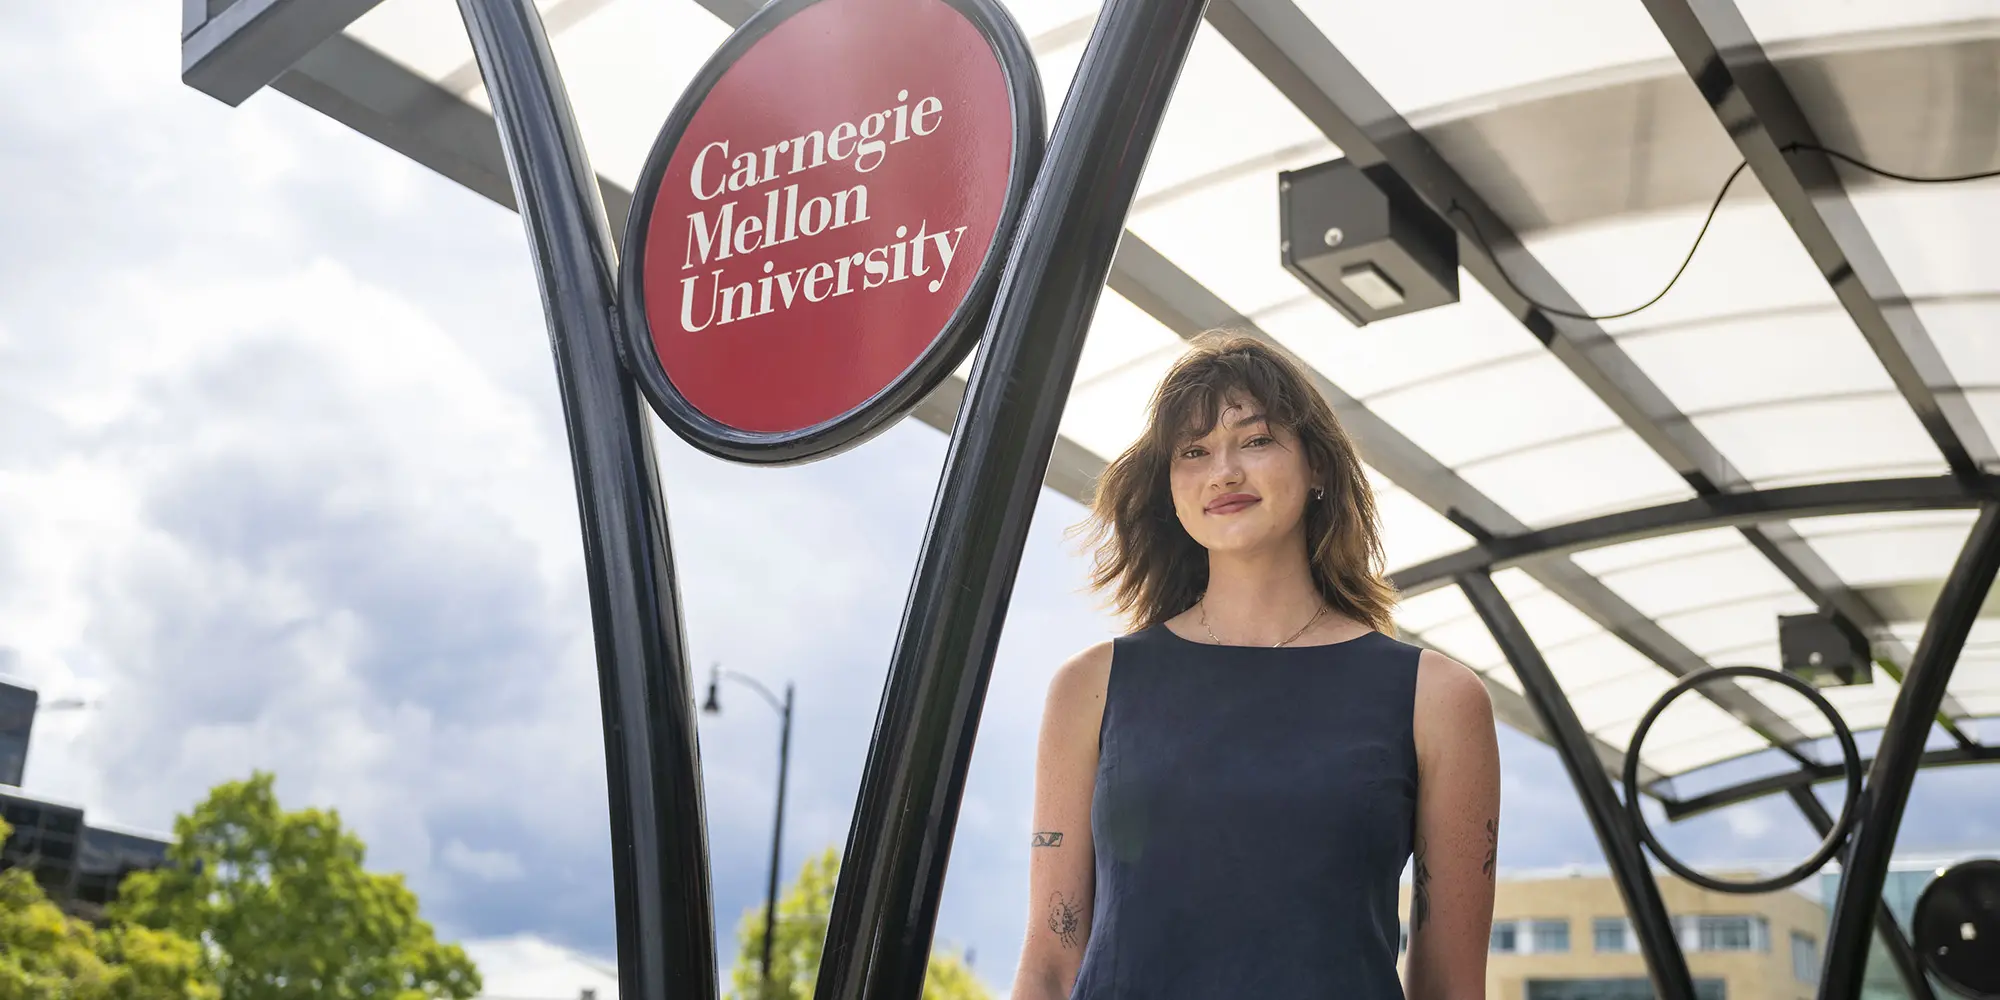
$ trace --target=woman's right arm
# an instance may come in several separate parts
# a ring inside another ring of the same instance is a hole
[[[1112,655],[1111,643],[1102,643],[1079,654],[1058,669],[1048,691],[1039,739],[1029,874],[1029,925],[1011,1000],[1065,1000],[1071,993],[1090,931],[1093,898],[1094,860],[1090,815],[1098,758],[1098,739]]]

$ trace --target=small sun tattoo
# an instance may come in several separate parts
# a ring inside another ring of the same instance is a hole
[[[1048,926],[1066,948],[1074,948],[1079,945],[1082,931],[1082,910],[1058,892],[1052,895]]]

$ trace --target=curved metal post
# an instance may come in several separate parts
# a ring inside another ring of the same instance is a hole
[[[697,760],[694,708],[665,509],[643,404],[615,352],[615,243],[533,0],[458,0],[493,107],[535,263],[555,358],[578,493],[604,721],[621,998],[628,1000],[715,997],[716,975],[703,810]]]
[[[1524,691],[1576,787],[1637,934],[1656,996],[1664,1000],[1695,1000],[1691,975],[1643,848],[1573,708],[1522,623],[1485,572],[1461,574],[1455,579],[1516,671]]]
[[[915,1000],[921,993],[955,824],[985,694],[1015,574],[1087,327],[1096,307],[1148,152],[1201,19],[1205,0],[1108,0],[1088,44],[1028,203],[959,415],[889,671],[834,901],[816,996],[820,1000]]]
[[[1852,836],[1832,914],[1825,952],[1819,1000],[1856,1000],[1860,995],[1867,959],[1867,938],[1874,921],[1902,816],[1925,748],[1926,740],[1965,641],[2000,566],[2000,505],[1984,505],[1936,602],[1881,737],[1862,798],[1860,817]]]

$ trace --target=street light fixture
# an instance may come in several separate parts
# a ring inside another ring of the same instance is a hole
[[[762,995],[767,1000],[772,996],[772,961],[783,823],[793,699],[793,685],[788,681],[782,701],[761,683],[746,675],[722,670],[718,664],[713,664],[711,679],[702,711],[710,715],[720,714],[719,681],[725,677],[746,684],[758,692],[781,716],[779,767],[775,815],[767,882],[766,915],[762,954]]]

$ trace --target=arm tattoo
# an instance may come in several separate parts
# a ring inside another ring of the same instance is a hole
[[[1047,925],[1065,947],[1074,948],[1079,945],[1082,934],[1082,910],[1071,900],[1058,891],[1052,895]]]
[[[1031,847],[1058,847],[1062,845],[1063,833],[1051,831],[1049,832],[1037,832],[1033,834]]]
[[[1413,860],[1411,919],[1412,932],[1421,930],[1430,917],[1429,885],[1431,876],[1426,863],[1426,845],[1422,835],[1415,837]]]
[[[1488,843],[1487,851],[1481,870],[1488,878],[1490,884],[1496,879],[1497,851],[1497,819],[1489,819],[1485,825],[1486,838]]]

